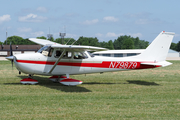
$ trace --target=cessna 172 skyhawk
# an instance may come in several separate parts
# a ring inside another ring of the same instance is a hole
[[[65,85],[77,85],[82,83],[82,81],[73,79],[68,76],[70,75],[79,74],[96,73],[127,70],[145,69],[150,68],[162,67],[167,66],[172,64],[172,63],[165,61],[167,56],[170,45],[175,34],[173,33],[163,31],[157,36],[151,44],[147,47],[145,51],[140,54],[136,56],[129,57],[117,58],[97,56],[93,56],[89,51],[96,51],[107,50],[103,48],[88,46],[65,45],[60,44],[46,40],[39,39],[33,38],[29,38],[29,40],[36,43],[44,46],[36,53],[22,54],[12,55],[6,58],[13,61],[16,67],[19,71],[24,73],[29,74],[29,77],[22,80],[21,79],[21,83],[26,84],[35,84],[39,82],[31,78],[34,74],[53,76],[50,79],[61,83]],[[12,50],[11,46],[10,47]]]

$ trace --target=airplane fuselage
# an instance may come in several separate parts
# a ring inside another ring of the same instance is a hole
[[[104,57],[96,56],[92,56],[86,51],[82,52],[84,53],[86,57],[82,58],[75,58],[75,56],[74,52],[71,52],[71,55],[68,57],[64,57],[59,61],[57,65],[52,71],[53,72],[49,72],[52,68],[56,61],[57,61],[58,57],[56,57],[56,50],[55,49],[51,56],[47,56],[41,53],[37,53],[25,54],[14,55],[15,59],[14,60],[15,65],[18,70],[24,73],[29,74],[49,75],[52,75],[81,74],[95,73],[102,72],[109,72],[114,71],[127,70],[142,69],[159,67],[161,66],[155,65],[144,65],[140,63],[151,62],[155,62],[153,61],[141,61],[137,59],[132,59],[132,57],[120,58]]]

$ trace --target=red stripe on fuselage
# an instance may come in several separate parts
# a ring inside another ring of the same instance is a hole
[[[55,62],[47,61],[39,61],[25,60],[16,60],[16,62],[24,63],[35,64],[40,64],[53,65],[55,64]]]
[[[69,62],[60,62],[56,65],[70,66],[83,67],[90,67],[105,68],[123,69],[140,69],[153,68],[160,67],[162,66],[146,65],[142,65],[141,62],[124,61],[123,61],[102,61],[102,63],[85,63]],[[17,62],[21,63],[36,64],[49,65],[53,65],[56,63],[52,61],[39,61],[23,60],[16,60]]]

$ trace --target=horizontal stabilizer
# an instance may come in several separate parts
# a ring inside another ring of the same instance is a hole
[[[161,61],[163,62],[151,63],[142,63],[140,64],[147,65],[156,65],[164,67],[167,66],[171,65],[172,63],[165,61]]]

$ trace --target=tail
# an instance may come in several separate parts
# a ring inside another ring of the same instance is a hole
[[[164,31],[160,33],[154,40],[146,49],[146,50],[139,55],[138,54],[137,58],[142,60],[145,61],[151,61],[151,62],[153,61],[154,63],[149,63],[149,65],[157,65],[166,66],[172,64],[170,63],[165,61],[170,47],[172,41],[175,34],[175,33],[168,32],[164,32]]]

